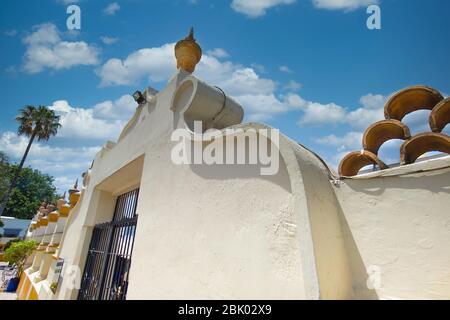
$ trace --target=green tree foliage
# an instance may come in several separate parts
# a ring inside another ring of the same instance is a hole
[[[29,137],[29,141],[22,158],[10,182],[8,187],[1,197],[0,208],[0,216],[3,215],[5,209],[10,198],[11,194],[16,186],[26,159],[33,143],[36,138],[39,141],[48,141],[51,136],[56,136],[58,129],[62,126],[59,122],[60,117],[52,110],[44,106],[35,107],[29,105],[24,108],[19,110],[19,114],[15,119],[19,123],[18,134],[22,136],[23,135]]]
[[[12,191],[6,206],[4,213],[5,216],[10,216],[22,219],[30,219],[34,216],[42,201],[51,202],[55,202],[57,199],[56,189],[53,185],[53,179],[50,175],[43,174],[39,171],[27,167],[22,169],[17,179],[16,187]],[[17,165],[14,165],[4,162],[0,164],[0,198],[7,189],[11,180],[17,172]]]
[[[7,242],[4,246],[3,250],[6,251],[13,243],[20,242],[21,240],[17,238],[15,239],[13,239]]]
[[[9,180],[5,179],[6,173],[7,170],[9,165],[8,160],[8,158],[4,152],[0,151],[0,198],[4,197],[2,196],[6,191],[9,185]]]
[[[33,240],[26,240],[13,243],[11,245],[5,252],[4,260],[13,265],[17,268],[17,277],[20,277],[22,273],[27,259],[37,247],[37,243]]]

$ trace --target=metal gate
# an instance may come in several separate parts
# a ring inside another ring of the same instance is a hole
[[[136,208],[138,199],[139,189],[135,189],[118,197],[115,208],[113,219],[111,222],[100,224],[95,226],[93,232],[78,297],[79,300],[125,300],[128,286],[128,277],[134,241],[137,219]]]

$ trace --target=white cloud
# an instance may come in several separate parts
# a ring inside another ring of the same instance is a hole
[[[241,103],[245,110],[246,119],[249,121],[264,121],[268,119],[277,114],[282,113],[287,111],[287,105],[283,104],[274,94],[249,94],[236,97],[240,104]]]
[[[115,85],[132,85],[137,83],[141,78],[146,77],[151,81],[159,82],[167,79],[175,72],[176,66],[176,62],[173,51],[174,49],[174,44],[166,44],[160,47],[141,49],[130,54],[127,58],[123,60],[115,58],[109,60],[96,71],[100,77],[102,86]]]
[[[97,148],[83,148],[51,147],[47,144],[39,142],[35,142],[30,151],[28,160],[37,160],[45,158],[55,161],[62,162],[66,159],[75,156],[77,152],[82,151],[82,153],[89,153],[90,157],[94,151],[94,155]],[[18,136],[15,132],[6,131],[0,137],[0,149],[5,151],[10,156],[15,159],[20,159],[22,156],[28,144],[28,138],[24,136]],[[63,162],[61,165],[65,165]]]
[[[211,56],[219,59],[222,58],[226,58],[230,56],[227,51],[221,48],[215,48],[215,49],[207,51],[207,54]]]
[[[406,115],[402,120],[403,123],[407,125],[410,129],[412,135],[419,133],[424,132],[430,131],[429,120],[429,116],[431,112],[431,110],[418,110],[416,111]]]
[[[299,119],[299,125],[309,125],[338,124],[345,123],[346,117],[346,109],[334,103],[324,104],[313,102],[307,102],[304,112],[303,116]]]
[[[63,143],[64,147],[52,146],[48,143],[35,142],[32,147],[26,164],[33,168],[38,169],[55,177],[55,184],[61,192],[72,186],[76,178],[89,167],[96,153],[107,140],[116,140],[125,124],[132,116],[136,107],[134,99],[127,94],[115,100],[108,100],[97,104],[90,108],[79,108],[73,107],[65,100],[56,101],[49,107],[59,115],[62,126],[59,130],[56,138],[51,138],[50,143]],[[16,161],[20,160],[27,145],[28,137],[19,136],[12,132],[5,132],[0,135],[0,149],[8,154],[11,160]],[[70,142],[71,147],[66,147],[66,142]],[[90,145],[89,147],[76,145]]]
[[[122,60],[115,58],[109,60],[96,71],[100,78],[102,86],[115,85],[132,85],[144,78],[150,81],[158,82],[167,81],[176,70],[176,61],[174,55],[174,43],[169,44],[165,44],[160,47],[146,48],[135,51]],[[246,67],[227,61],[220,61],[216,56],[205,53],[202,58],[196,69],[196,75],[204,79],[214,85],[219,85],[222,89],[229,90],[231,95],[254,94],[268,94],[273,92],[276,86],[275,82],[270,79],[261,78],[254,69],[250,67]]]
[[[48,144],[38,142],[34,142],[26,161],[25,165],[29,165],[33,168],[56,177],[55,184],[59,191],[62,192],[72,186],[75,180],[81,172],[85,171],[90,165],[93,158],[100,148],[99,146],[91,147],[53,147]],[[0,135],[0,150],[4,151],[9,156],[11,160],[16,161],[20,160],[28,144],[28,138],[23,136],[19,136],[15,133],[7,131]]]
[[[281,67],[280,65],[278,69],[280,69],[278,70],[284,73],[292,74],[293,72],[288,66],[282,65]]]
[[[118,38],[116,37],[103,36],[99,38],[101,39],[101,40],[104,44],[109,45],[116,43],[118,40]]]
[[[322,9],[335,10],[342,10],[349,11],[354,10],[361,7],[366,7],[372,4],[376,4],[380,1],[376,0],[312,0],[315,7]]]
[[[263,121],[269,119],[278,114],[294,110],[301,110],[304,114],[300,121],[301,125],[308,125],[345,122],[346,112],[344,108],[333,103],[324,105],[313,101],[307,101],[295,94],[277,95],[277,83],[271,79],[260,76],[255,68],[241,65],[233,62],[220,60],[210,51],[204,54],[196,69],[196,76],[203,79],[212,85],[218,86],[228,94],[241,103],[245,110],[246,119],[254,121]],[[156,82],[167,81],[175,71],[176,62],[174,56],[174,44],[166,44],[159,47],[141,49],[132,53],[122,60],[115,58],[109,60],[95,72],[101,77],[101,86],[114,85],[128,85],[137,84],[142,78]],[[291,81],[284,88],[290,90],[298,90],[301,85],[297,82]]]
[[[361,97],[359,101],[362,106],[367,109],[378,109],[383,108],[388,98],[384,96],[379,94],[372,94],[370,93],[366,95]]]
[[[313,115],[305,119],[306,113],[304,117],[300,119],[300,125],[313,124],[341,124],[345,124],[353,128],[342,136],[330,135],[314,139],[316,143],[327,146],[334,147],[334,151],[324,159],[336,170],[341,159],[349,152],[362,149],[362,141],[363,131],[371,124],[377,121],[384,119],[383,110],[386,97],[382,95],[375,95],[370,93],[360,98],[361,107],[351,111],[334,104],[324,105],[318,107],[311,104],[308,109]],[[392,148],[383,146],[383,150],[380,149],[380,154],[387,163],[396,163],[394,154],[399,151]]]
[[[349,125],[355,133],[362,131],[369,125],[384,118],[383,109],[386,97],[382,95],[368,94],[360,98],[360,107],[354,110],[350,110],[333,102],[327,103],[306,100],[297,94],[292,93],[281,95],[277,93],[279,89],[276,82],[269,78],[261,76],[255,68],[241,65],[227,60],[218,59],[217,54],[224,56],[222,51],[212,50],[204,54],[196,69],[196,75],[211,84],[219,87],[242,104],[246,115],[246,120],[259,121],[264,121],[282,113],[293,110],[297,110],[302,113],[298,122],[300,126],[323,125]],[[101,85],[134,85],[143,79],[155,82],[167,81],[176,70],[176,62],[174,56],[174,43],[158,47],[141,49],[131,53],[123,60],[118,58],[110,59],[96,71],[101,80]],[[291,91],[298,90],[301,86],[298,82],[290,81],[283,89]],[[109,103],[99,104],[107,110]],[[115,119],[111,112],[111,119]],[[105,111],[103,115],[110,113]],[[108,125],[104,131],[108,131]]]
[[[256,63],[252,63],[250,66],[255,70],[260,73],[267,73],[267,69],[263,65]]]
[[[53,110],[61,117],[60,122],[62,126],[58,134],[59,137],[68,138],[99,139],[105,139],[119,135],[120,126],[123,124],[120,122],[115,123],[96,118],[93,109],[74,108],[69,105],[67,101],[61,100],[63,101],[56,101],[49,108]]]
[[[55,185],[57,189],[59,194],[63,194],[65,191],[69,190],[73,187],[76,180],[78,179],[78,180],[82,179],[80,174],[74,172],[74,173],[67,174],[61,175],[54,177],[54,185]]]
[[[93,107],[94,116],[100,119],[109,120],[129,120],[136,110],[137,104],[131,95],[125,95],[114,101],[109,100],[102,102],[98,104]]]
[[[68,69],[78,65],[94,65],[98,63],[99,50],[94,46],[88,44],[82,41],[74,42],[63,41],[60,36],[60,32],[54,24],[49,23],[33,26],[33,32],[23,39],[23,41],[27,47],[24,57],[24,63],[23,68],[26,73],[37,73],[42,71],[47,68],[55,70]]]
[[[121,10],[120,9],[120,5],[116,2],[112,2],[114,3],[110,3],[103,11],[104,14],[109,15],[115,15],[117,11]]]
[[[387,98],[381,95],[374,95],[370,93],[360,98],[360,103],[362,107],[352,111],[348,113],[347,117],[347,121],[352,127],[360,129],[364,129],[374,122],[384,119],[384,105],[387,99]]]
[[[258,113],[256,108],[264,109],[266,105],[282,105],[274,93],[276,89],[276,84],[273,80],[261,77],[253,68],[244,66],[228,61],[222,61],[217,58],[218,53],[223,58],[225,51],[215,49],[212,56],[210,51],[204,54],[196,69],[196,75],[200,78],[204,79],[213,85],[217,85],[228,94],[234,97],[250,110],[248,117],[253,113]],[[176,63],[174,55],[174,44],[164,44],[160,47],[141,49],[132,53],[122,60],[117,58],[109,60],[95,72],[101,77],[101,86],[116,85],[128,85],[137,84],[142,78],[156,82],[167,81],[176,70]],[[277,113],[281,108],[276,106],[264,117],[267,118]],[[248,106],[244,105],[248,102]],[[255,102],[258,101],[259,105]]]
[[[345,108],[333,103],[323,104],[319,102],[309,101],[304,99],[297,94],[289,93],[289,94],[281,96],[281,102],[285,111],[294,110],[298,110],[302,111],[302,115],[298,122],[299,126],[302,126],[332,124],[341,124],[346,122],[347,112]]]
[[[303,108],[304,112],[303,116],[299,120],[299,125],[313,125],[336,124],[349,124],[352,128],[360,130],[364,129],[371,124],[377,121],[384,119],[384,115],[383,110],[386,97],[379,95],[368,94],[360,98],[361,107],[351,111],[334,103],[323,104],[315,102],[306,101]]]
[[[283,88],[290,91],[296,91],[302,88],[302,84],[294,80],[290,80]]]
[[[295,0],[240,0],[233,0],[231,4],[232,9],[249,17],[254,18],[259,17],[265,15],[267,10],[273,7],[281,5],[287,5],[294,4]]]
[[[383,118],[383,108],[386,97],[379,95],[369,94],[360,98],[361,108],[351,111],[344,107],[332,102],[326,104],[319,102],[306,100],[297,94],[291,93],[284,95],[277,94],[278,87],[276,82],[259,74],[255,67],[244,66],[230,61],[217,58],[217,54],[224,56],[223,52],[216,49],[204,54],[196,69],[196,75],[211,84],[219,87],[242,104],[246,115],[246,120],[259,121],[264,121],[282,113],[294,110],[299,110],[302,114],[298,122],[300,126],[323,125],[334,125],[349,124],[355,131],[362,130],[370,124]],[[163,44],[159,47],[141,49],[133,52],[124,59],[111,59],[97,69],[97,73],[101,79],[101,85],[133,85],[144,79],[155,82],[167,81],[176,69],[176,63],[173,52],[174,44]],[[283,89],[290,91],[298,90],[301,86],[297,81],[290,81]]]
[[[296,0],[233,0],[231,3],[231,8],[237,12],[245,15],[251,18],[256,18],[265,15],[268,10],[274,7],[285,5],[290,5],[296,2]],[[372,4],[378,4],[380,0],[311,0],[314,6],[319,9],[336,10],[351,11],[363,7],[367,7]]]
[[[334,155],[326,159],[335,168],[344,155],[349,152],[362,149],[362,138],[364,130],[371,124],[384,119],[384,105],[387,99],[385,96],[381,95],[368,94],[360,98],[361,107],[352,111],[345,110],[345,114],[338,120],[348,125],[353,129],[341,136],[331,135],[314,139],[315,143],[335,147],[335,151]],[[430,110],[419,110],[405,116],[401,121],[408,126],[412,135],[422,132],[430,132],[428,121]],[[379,158],[387,164],[398,163],[400,146],[404,141],[398,139],[394,139],[388,141],[380,147],[378,154]],[[330,124],[332,123],[330,118]]]
[[[330,156],[326,157],[327,163],[337,171],[338,165],[344,156],[353,151],[357,151],[362,149],[362,142],[363,132],[351,131],[342,136],[330,135],[321,138],[313,139],[316,143],[334,148]],[[397,139],[393,139],[385,142],[380,148],[378,152],[378,157],[387,164],[399,163],[399,154],[400,146],[404,141]]]
[[[215,68],[209,68],[209,66],[204,67],[200,64],[199,69],[199,75],[203,78],[212,83],[214,83],[233,96],[251,95],[272,94],[276,87],[275,82],[270,79],[262,78],[251,68],[245,68],[235,65],[231,66],[232,70],[229,70],[229,73],[217,74],[214,73]],[[207,79],[213,79],[216,81],[210,81]],[[216,75],[222,76],[219,79]]]
[[[62,126],[58,133],[58,137],[67,138],[77,138],[93,140],[116,140],[119,134],[128,119],[130,119],[134,112],[136,104],[131,96],[125,95],[115,101],[105,101],[96,105],[92,108],[78,108],[70,106],[66,100],[55,101],[49,108],[55,111],[60,117],[60,122]]]
[[[324,145],[336,147],[337,151],[341,152],[344,150],[358,150],[362,148],[362,138],[363,134],[360,132],[350,131],[343,136],[339,137],[335,135],[330,135],[320,138],[315,139],[315,142]]]
[[[14,29],[10,29],[12,30],[6,30],[5,33],[6,36],[13,37],[17,35],[18,31]]]
[[[23,39],[24,43],[30,46],[37,45],[54,44],[61,41],[58,29],[54,24],[50,23],[43,24],[37,25],[33,27],[34,31],[29,35]]]

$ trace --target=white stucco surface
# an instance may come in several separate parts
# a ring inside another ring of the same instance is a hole
[[[274,175],[260,175],[263,164],[239,165],[175,164],[170,157],[176,143],[169,138],[176,128],[192,128],[192,121],[199,117],[213,128],[256,129],[271,129],[261,124],[240,124],[242,109],[231,98],[221,106],[222,93],[180,70],[157,95],[146,94],[147,103],[140,105],[122,133],[117,143],[108,142],[96,156],[93,167],[88,171],[78,204],[72,210],[66,224],[59,254],[66,264],[77,266],[83,271],[93,226],[111,220],[117,196],[139,186],[138,220],[129,279],[127,299],[335,299],[450,298],[450,253],[448,249],[450,234],[449,157],[434,163],[419,163],[385,172],[391,177],[371,174],[334,182],[326,167],[313,153],[281,134],[278,145],[270,144],[270,151],[279,152],[279,171]],[[65,276],[55,298],[75,300],[78,291],[73,288],[73,279]],[[373,291],[367,281],[374,268],[381,271],[380,285]],[[236,134],[237,148],[246,142]],[[417,173],[414,168],[422,170],[432,168],[437,170]],[[217,118],[222,109],[227,111]]]
[[[450,240],[450,157],[446,157],[387,170],[382,173],[377,173],[352,179],[345,179],[336,190],[346,226],[346,233],[349,255],[353,258],[354,272],[354,285],[363,297],[367,279],[367,274],[358,275],[362,269],[379,270],[379,288],[375,291],[379,299],[450,299],[450,252],[448,248]]]

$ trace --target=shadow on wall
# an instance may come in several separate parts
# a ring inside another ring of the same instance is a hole
[[[376,290],[368,288],[368,283],[369,275],[363,261],[355,241],[353,237],[348,224],[342,210],[341,206],[338,203],[338,208],[341,219],[341,224],[342,230],[344,237],[346,250],[350,265],[350,269],[352,274],[352,280],[354,296],[354,299],[359,300],[380,300]]]
[[[242,139],[230,136],[221,137],[213,142],[204,141],[200,147],[197,142],[185,142],[184,146],[191,151],[186,150],[186,155],[189,162],[191,170],[197,175],[207,180],[258,179],[268,181],[279,186],[288,192],[292,193],[291,183],[285,162],[278,147],[267,140],[266,148],[261,149],[260,135],[255,133],[251,139],[244,134]],[[211,156],[216,157],[217,150],[222,150],[218,155],[218,159],[222,159],[222,164],[205,164],[205,156]],[[195,157],[196,149],[201,149],[202,159],[202,164],[196,164]],[[228,152],[233,156],[230,160]],[[239,164],[243,159],[245,164]],[[227,150],[231,145],[233,149]]]
[[[290,193],[292,192],[291,187],[290,180],[284,160],[280,155],[279,162],[279,171],[274,175],[269,175],[263,176],[260,172],[262,167],[259,163],[254,165],[246,164],[218,165],[218,164],[211,165],[203,164],[191,164],[190,167],[194,173],[203,178],[209,180],[229,180],[238,179],[242,180],[247,179],[256,179],[268,181],[279,186]]]
[[[376,196],[380,196],[388,189],[404,189],[406,193],[408,190],[427,190],[433,193],[443,193],[450,194],[450,172],[449,172],[438,175],[425,175],[417,177],[405,176],[380,177],[373,179],[345,179],[344,181],[354,192],[362,192],[369,195]]]

